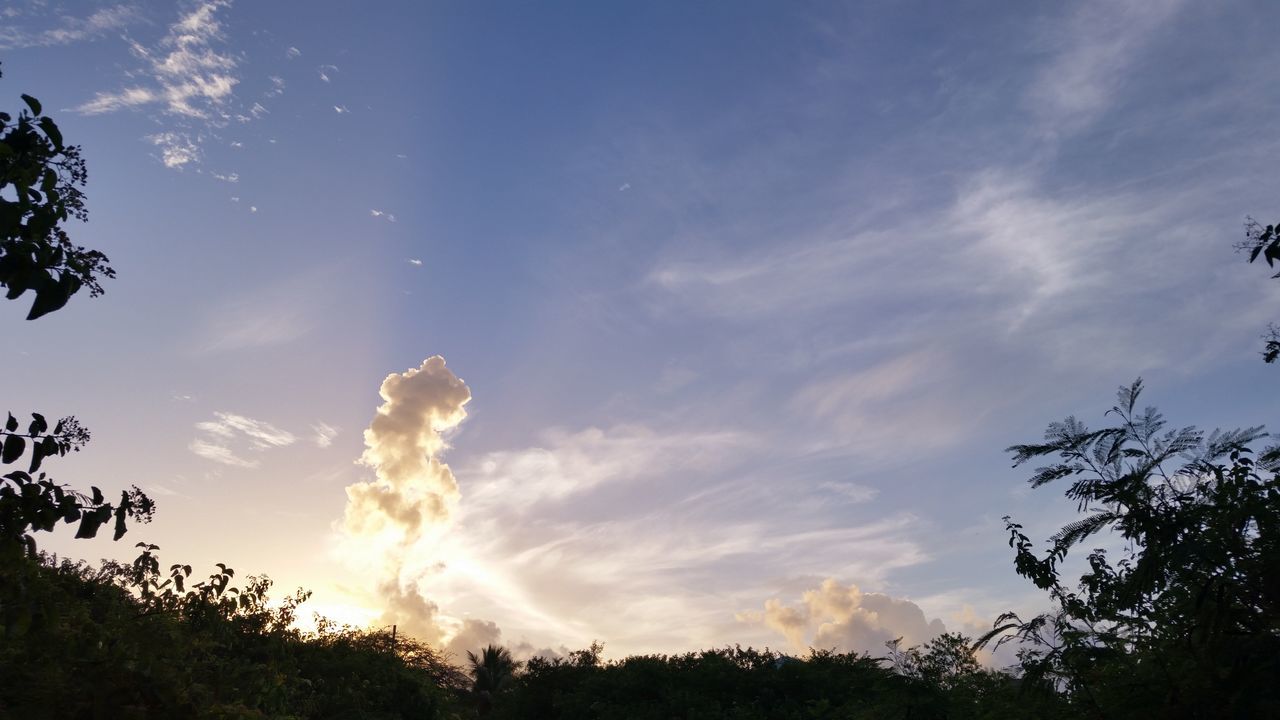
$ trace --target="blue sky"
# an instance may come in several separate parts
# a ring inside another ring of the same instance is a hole
[[[527,653],[603,640],[609,653],[673,651],[726,643],[875,650],[886,636],[922,641],[941,627],[972,632],[1006,608],[1035,608],[1038,596],[1013,574],[1000,516],[1011,513],[1045,535],[1075,510],[1050,488],[1030,494],[1000,449],[1038,437],[1046,423],[1072,413],[1099,424],[1116,387],[1140,375],[1175,424],[1252,425],[1274,420],[1274,371],[1260,363],[1258,337],[1280,305],[1280,287],[1231,251],[1246,215],[1276,220],[1277,7],[1270,3],[381,3],[375,10],[342,3],[62,3],[0,2],[0,90],[37,95],[89,160],[89,219],[72,237],[107,253],[120,274],[103,295],[26,324],[20,302],[0,308],[10,347],[0,360],[9,408],[80,417],[95,433],[90,447],[54,468],[63,482],[144,486],[161,502],[156,521],[128,535],[160,544],[167,560],[221,562],[316,590],[315,608],[352,622],[395,622],[456,651],[496,638]],[[422,434],[363,435],[378,408],[434,408]],[[129,557],[129,547],[57,538],[45,545],[72,555]],[[404,477],[387,459],[400,443],[435,461]],[[443,504],[410,529],[397,512],[434,496]],[[361,506],[356,488],[409,505]]]

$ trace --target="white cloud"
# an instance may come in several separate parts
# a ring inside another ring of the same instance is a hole
[[[292,46],[286,49],[285,54],[286,58],[291,60],[301,56],[301,51],[297,48]]]
[[[318,422],[311,427],[314,433],[313,441],[317,447],[326,448],[330,446],[338,433],[338,429],[323,422]]]
[[[320,65],[317,70],[319,77],[319,79],[326,83],[331,82],[331,78],[330,73],[335,73],[338,71],[338,67],[334,65]]]
[[[411,258],[407,260],[411,265],[418,266],[422,266],[423,262],[421,259]]]
[[[248,120],[246,116],[230,109],[238,82],[238,56],[225,48],[226,40],[219,15],[231,5],[231,0],[206,0],[195,5],[168,28],[163,37],[150,47],[132,40],[131,51],[143,66],[128,73],[130,85],[120,90],[100,92],[74,109],[88,115],[154,107],[160,110],[154,120],[167,128],[150,138],[184,138],[181,144],[167,143],[161,159],[168,168],[179,168],[200,162],[199,147],[210,129],[222,126],[233,119]],[[256,103],[250,113],[256,117],[266,110]],[[283,90],[283,81],[273,77],[274,91]]]
[[[464,407],[470,399],[470,392],[466,385],[447,368],[442,357],[434,356],[424,361],[420,367],[387,376],[379,390],[383,400],[364,436],[366,448],[360,462],[374,469],[375,479],[347,487],[348,503],[342,524],[349,535],[376,534],[388,527],[396,529],[410,544],[420,537],[423,524],[444,522],[459,494],[451,469],[437,458],[446,447],[443,433],[457,426],[467,416]]]
[[[376,218],[382,218],[390,222],[394,223],[397,221],[395,215],[381,210],[371,209],[370,212],[370,216]]]
[[[908,600],[877,593],[865,593],[855,584],[843,585],[833,578],[827,578],[818,587],[804,591],[799,606],[786,606],[777,597],[766,601],[763,611],[745,611],[736,615],[740,621],[769,627],[785,637],[794,652],[803,652],[809,648],[882,655],[886,651],[885,644],[901,636],[904,648],[922,644],[945,632],[946,626],[938,619],[928,620],[919,606]]]
[[[203,318],[194,329],[190,348],[194,353],[229,352],[287,344],[302,338],[323,322],[321,318],[327,311],[326,301],[332,299],[327,290],[332,280],[332,269],[317,268],[291,277],[278,278],[257,288],[239,288],[211,302]],[[251,214],[259,211],[257,205],[248,205]]]
[[[350,112],[345,105],[335,105],[333,108],[336,113],[341,114],[349,113]]]
[[[1078,131],[1105,112],[1124,83],[1128,67],[1154,34],[1174,16],[1183,4],[1182,0],[1150,0],[1119,2],[1107,0],[1092,0],[1072,6],[1068,19],[1053,18],[1037,39],[1053,49],[1053,57],[1039,72],[1027,95],[1027,102],[1047,133],[1054,135]]]
[[[878,489],[857,483],[833,481],[822,482],[818,487],[841,497],[852,503],[863,503],[873,501],[879,493]]]
[[[214,412],[214,420],[197,423],[195,427],[199,435],[189,443],[189,449],[197,455],[216,462],[237,467],[252,468],[258,466],[259,460],[243,457],[243,451],[256,452],[288,446],[296,441],[295,436],[268,423],[233,413]]]
[[[423,538],[406,557],[431,570],[419,576],[422,590],[446,607],[465,607],[539,643],[564,642],[577,646],[598,638],[625,652],[669,651],[723,643],[726,637],[742,638],[742,626],[725,610],[760,597],[759,583],[781,576],[837,571],[875,583],[894,569],[922,562],[925,556],[912,538],[921,525],[918,519],[901,514],[844,527],[818,517],[824,503],[805,503],[808,492],[790,469],[770,468],[787,476],[787,483],[740,478],[739,462],[754,468],[766,443],[741,433],[623,425],[606,429],[548,430],[534,448],[486,453],[460,467],[458,508],[446,530]],[[860,501],[855,487],[841,488]]]
[[[237,456],[228,446],[198,438],[191,441],[188,447],[194,454],[219,463],[237,467],[252,468],[258,466],[258,461],[250,460]]]
[[[131,4],[120,4],[98,10],[83,18],[63,15],[58,18],[60,24],[56,27],[37,31],[25,30],[11,21],[20,15],[16,8],[9,8],[15,12],[6,15],[11,19],[9,27],[0,27],[0,50],[66,45],[99,37],[108,32],[118,30],[139,19],[140,14],[137,8]]]
[[[98,114],[112,112],[116,110],[146,105],[157,101],[161,97],[152,89],[141,87],[133,87],[114,93],[107,94],[99,93],[93,100],[78,107],[77,110],[86,114]]]
[[[607,430],[591,428],[574,433],[555,428],[546,432],[543,446],[521,450],[489,453],[467,469],[469,480],[468,506],[472,508],[498,503],[505,506],[532,509],[538,502],[562,500],[572,495],[591,490],[602,484],[633,481],[660,472],[691,472],[721,459],[730,449],[743,446],[748,438],[732,432],[716,432],[660,435],[643,426],[619,426]]]
[[[166,167],[173,169],[182,169],[188,164],[198,162],[203,154],[196,140],[184,133],[172,132],[164,132],[151,135],[146,138],[161,151],[161,160]]]
[[[732,318],[752,318],[809,313],[874,296],[887,278],[901,279],[901,292],[909,292],[914,284],[912,277],[919,270],[907,267],[902,246],[913,241],[912,228],[895,228],[893,232],[881,231],[850,232],[824,228],[803,230],[799,238],[759,250],[734,253],[731,260],[663,260],[647,276],[647,285],[660,289],[666,297],[679,303],[682,311],[689,309],[708,315]]]
[[[215,179],[230,183],[236,183],[240,180],[238,173],[221,174],[215,172],[210,175]]]
[[[166,112],[180,117],[205,119],[221,114],[221,107],[231,95],[234,87],[240,81],[234,74],[237,62],[233,55],[215,50],[215,45],[223,40],[222,27],[216,15],[219,10],[230,6],[230,0],[214,0],[200,4],[177,21],[155,47],[147,48],[137,43],[132,44],[133,53],[146,63],[145,73],[154,84],[151,88],[135,87],[113,93],[98,93],[94,99],[78,107],[78,111],[88,114],[96,114],[158,102],[162,103]]]

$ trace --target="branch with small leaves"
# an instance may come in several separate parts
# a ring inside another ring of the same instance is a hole
[[[90,433],[73,417],[63,418],[56,423],[51,432],[44,416],[35,412],[24,433],[18,420],[10,413],[0,435],[0,464],[11,465],[28,456],[27,470],[14,470],[0,476],[0,553],[20,549],[33,556],[38,552],[33,533],[53,530],[59,522],[67,524],[79,523],[76,538],[94,538],[102,526],[114,521],[113,539],[118,540],[127,532],[128,521],[149,523],[155,509],[154,502],[135,486],[121,492],[119,502],[109,504],[99,487],[91,487],[89,493],[83,493],[53,481],[41,468],[44,460],[79,450],[90,439]]]
[[[1266,262],[1269,268],[1274,269],[1280,260],[1280,225],[1262,225],[1251,217],[1246,219],[1245,230],[1246,239],[1236,245],[1236,251],[1248,253],[1248,259],[1251,264],[1260,258]],[[1263,358],[1266,363],[1275,363],[1280,357],[1280,328],[1273,324],[1269,326],[1267,334],[1263,335],[1264,343]],[[1280,279],[1280,272],[1276,272],[1271,279]]]

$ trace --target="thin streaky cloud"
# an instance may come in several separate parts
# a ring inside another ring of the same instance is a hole
[[[85,114],[98,114],[155,103],[162,105],[165,113],[186,118],[205,119],[224,116],[223,108],[239,81],[235,73],[238,62],[231,52],[219,49],[225,39],[217,13],[231,5],[230,0],[216,0],[200,4],[169,27],[168,32],[155,46],[146,47],[134,41],[131,45],[134,55],[145,64],[140,73],[151,81],[151,87],[134,87],[114,92],[102,92],[76,109]]]
[[[316,446],[320,448],[326,448],[331,446],[338,433],[338,428],[332,426],[324,422],[317,422],[312,426],[313,434],[313,441]]]
[[[1041,121],[1044,130],[1053,135],[1071,133],[1087,125],[1104,112],[1115,99],[1126,75],[1125,71],[1154,35],[1174,17],[1184,4],[1182,0],[1152,0],[1141,2],[1115,2],[1093,0],[1070,7],[1070,17],[1064,22],[1057,21],[1045,29],[1042,41],[1056,49],[1054,56],[1040,71],[1027,93],[1027,101]]]
[[[33,47],[45,47],[66,45],[100,37],[109,32],[123,29],[141,18],[138,8],[131,4],[119,4],[98,10],[84,18],[61,16],[57,27],[34,31],[29,31],[15,25],[0,29],[0,50],[9,50]]]
[[[246,453],[285,447],[296,443],[296,437],[291,433],[280,429],[269,423],[238,414],[218,411],[214,413],[214,419],[197,423],[195,427],[198,435],[188,445],[189,450],[198,456],[216,462],[234,467],[253,468],[259,466],[260,460],[245,457]]]

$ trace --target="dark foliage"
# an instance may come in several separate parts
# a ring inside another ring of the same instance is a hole
[[[37,547],[33,533],[54,530],[58,523],[77,524],[76,538],[94,538],[101,527],[109,523],[113,525],[113,539],[119,540],[127,531],[127,521],[149,522],[154,511],[154,503],[137,487],[122,491],[118,503],[108,503],[99,487],[91,487],[88,493],[80,492],[54,482],[41,468],[45,459],[77,451],[89,440],[90,434],[73,416],[58,420],[51,430],[43,414],[33,413],[31,422],[24,428],[11,413],[0,432],[0,465],[17,465],[27,469],[12,469],[0,477],[0,556],[23,552],[35,556]]]
[[[736,647],[677,655],[637,656],[614,662],[601,662],[598,645],[562,659],[532,658],[510,688],[494,701],[492,716],[500,718],[540,718],[572,720],[754,719],[847,718],[974,718],[1073,717],[1063,699],[1052,693],[1025,694],[1013,677],[980,669],[965,639],[949,636],[929,646],[905,651],[897,667],[864,655],[818,650],[803,660],[772,652]]]
[[[1050,593],[1055,611],[1026,620],[1007,613],[981,642],[997,637],[1023,641],[1020,657],[1025,680],[1062,688],[1079,704],[1104,717],[1280,717],[1280,552],[1280,454],[1273,448],[1255,460],[1248,447],[1264,435],[1259,428],[1205,434],[1192,427],[1171,430],[1155,408],[1137,409],[1142,383],[1120,389],[1118,405],[1108,412],[1119,421],[1112,427],[1092,431],[1074,418],[1050,425],[1043,443],[1010,447],[1017,464],[1048,455],[1057,461],[1036,471],[1030,481],[1034,488],[1063,478],[1072,481],[1066,492],[1083,515],[1050,538],[1048,551],[1040,557],[1019,524],[1006,519],[1017,572]],[[1063,582],[1060,567],[1072,549],[1105,531],[1121,549],[1115,562],[1105,548],[1095,548],[1087,556],[1088,569],[1074,590]]]
[[[233,571],[223,565],[205,581],[180,592],[159,573],[153,546],[144,546],[143,554],[132,566],[109,563],[98,569],[45,556],[5,565],[0,601],[7,608],[21,586],[21,604],[37,609],[24,626],[6,626],[0,639],[0,717],[47,718],[361,718],[410,719],[446,717],[452,699],[466,681],[433,650],[404,638],[391,645],[389,633],[340,628],[324,622],[317,633],[304,635],[292,627],[298,606],[308,595],[300,591],[275,607],[268,603],[269,578],[251,577],[240,590],[229,586]],[[190,575],[190,567],[174,565],[169,574]]]
[[[1271,225],[1263,226],[1250,217],[1245,224],[1246,237],[1244,241],[1236,246],[1237,250],[1248,253],[1250,264],[1261,258],[1274,270],[1280,260],[1280,225]],[[1264,338],[1264,349],[1262,353],[1266,363],[1275,363],[1280,357],[1280,327],[1271,324]],[[1280,272],[1276,272],[1271,279],[1280,279]]]
[[[100,279],[115,277],[104,253],[74,245],[62,227],[67,220],[87,220],[82,189],[88,176],[79,147],[66,144],[54,120],[42,114],[41,102],[28,95],[21,95],[26,107],[15,118],[9,113],[0,111],[0,287],[7,288],[5,298],[14,300],[29,290],[35,294],[27,319],[32,320],[63,307],[76,292],[87,287],[92,297],[102,293]]]

